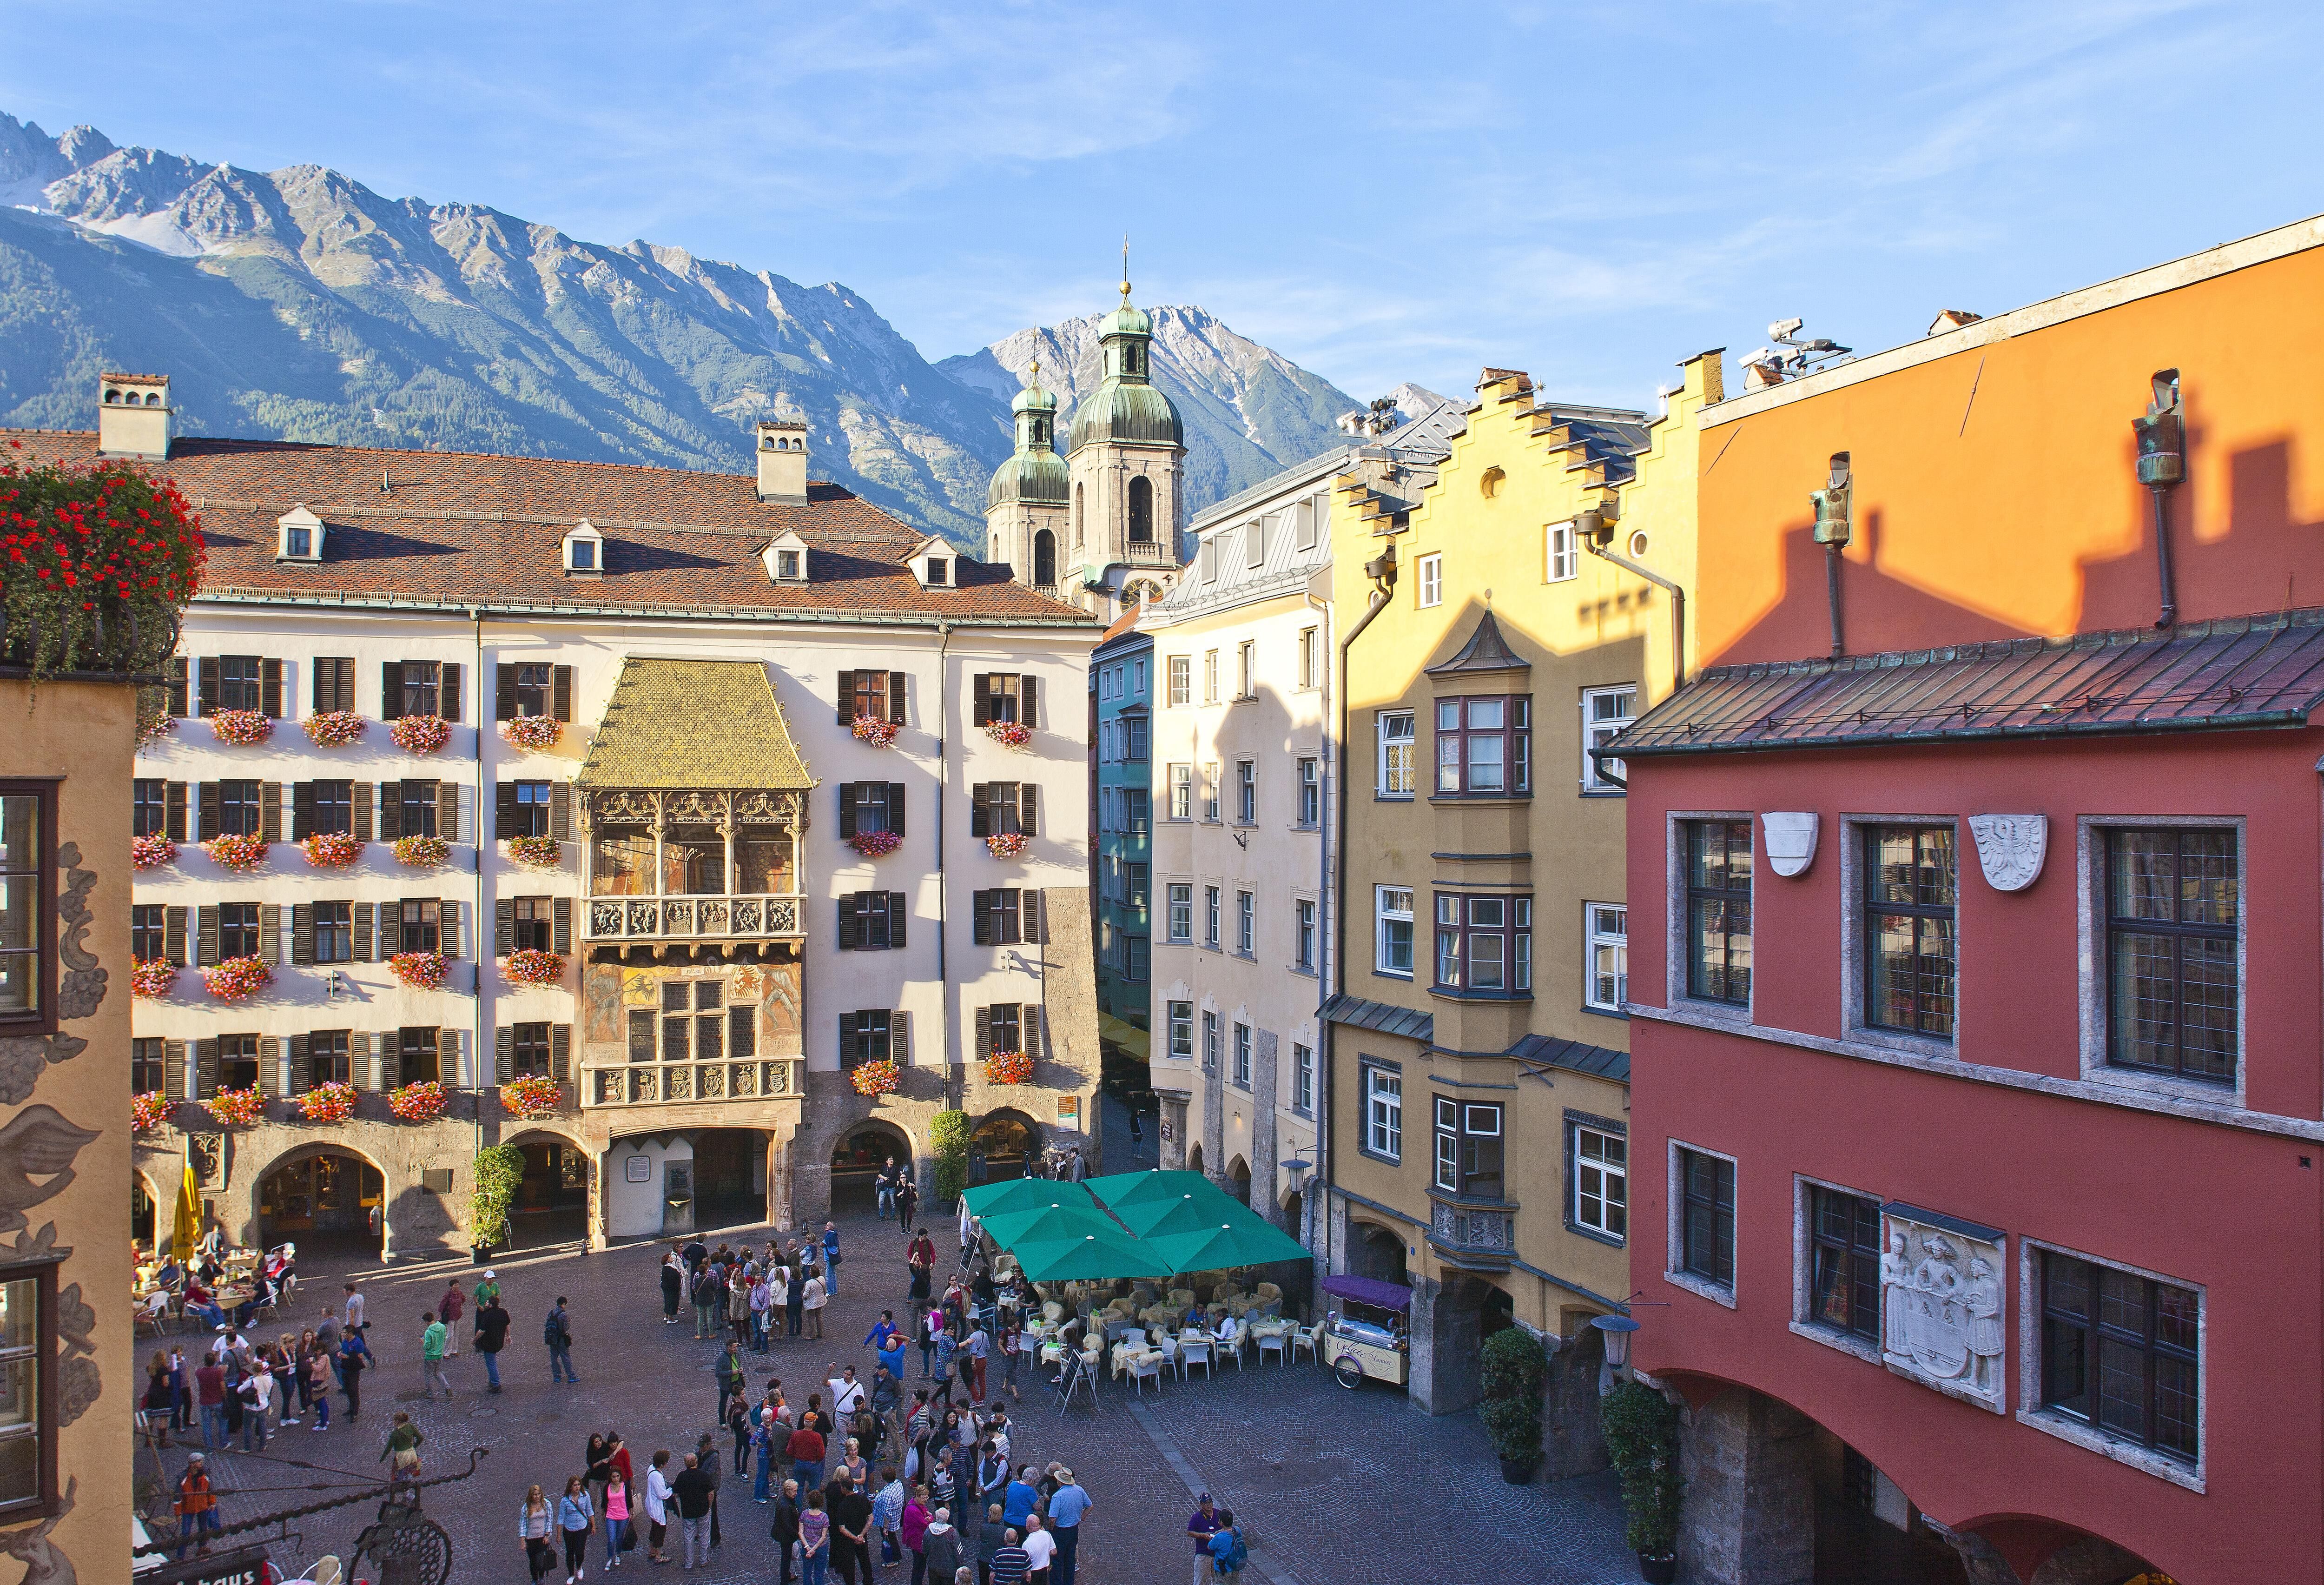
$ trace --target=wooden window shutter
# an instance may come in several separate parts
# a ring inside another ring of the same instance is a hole
[[[187,820],[188,783],[174,781],[167,783],[165,789],[165,832],[172,841],[187,841]]]
[[[456,843],[462,840],[459,820],[460,783],[446,778],[437,783],[438,833],[445,841]]]
[[[367,902],[358,902],[353,906],[352,954],[355,961],[368,962],[374,960],[374,923],[376,904]]]
[[[206,718],[215,713],[220,681],[220,663],[217,657],[198,657],[197,663],[198,714]]]
[[[439,1027],[437,1032],[438,1080],[448,1089],[456,1086],[459,1077],[459,1030],[455,1027]]]
[[[903,724],[907,721],[906,708],[907,672],[890,672],[888,675],[887,700],[888,718],[891,723]]]
[[[901,949],[907,944],[906,931],[908,913],[906,894],[900,892],[885,893],[890,943],[892,948]]]
[[[851,1012],[838,1015],[838,1046],[837,1065],[843,1072],[849,1068],[855,1048],[856,1028],[856,1015]]]
[[[357,840],[367,842],[374,839],[375,785],[372,783],[355,783],[352,787],[354,836]]]
[[[989,811],[991,792],[991,783],[976,783],[971,789],[972,838],[981,838],[991,836]]]
[[[186,657],[171,657],[169,664],[167,691],[167,710],[172,718],[183,718],[189,716],[189,662]]]
[[[197,797],[198,818],[198,840],[207,841],[219,835],[220,811],[219,788],[215,782],[204,782],[198,784]]]
[[[901,783],[887,783],[887,813],[890,830],[899,838],[907,832],[905,785]]]
[[[910,1035],[911,1015],[908,1012],[899,1011],[890,1014],[890,1038],[891,1056],[899,1067],[909,1067],[912,1061]]]
[[[401,951],[401,904],[394,900],[390,900],[378,906],[378,955],[380,960],[384,961],[392,958]]]
[[[1020,894],[1015,889],[1002,888],[992,893],[996,906],[996,915],[992,933],[997,944],[1014,944],[1024,940],[1019,906]]]
[[[387,721],[401,718],[404,712],[403,665],[401,662],[384,662],[383,666],[381,719]]]
[[[282,840],[282,792],[281,783],[270,780],[260,783],[261,804],[261,838],[269,842]]]
[[[163,1043],[164,1056],[164,1098],[174,1100],[188,1098],[186,1065],[187,1043],[180,1040],[165,1040]]]
[[[165,910],[165,958],[171,963],[180,966],[187,964],[188,908],[181,905],[170,905]]]
[[[977,891],[973,894],[973,945],[994,945],[994,910],[992,906],[993,892]]]
[[[837,928],[835,944],[838,950],[851,950],[856,948],[859,930],[858,909],[855,894],[842,894],[837,902]]]
[[[259,910],[259,956],[262,961],[270,965],[279,965],[281,961],[281,905],[275,904],[262,904]]]
[[[976,1056],[981,1060],[990,1058],[992,1053],[990,1006],[979,1006],[975,1009],[974,1033]]]
[[[1023,1052],[1038,1061],[1044,1055],[1042,1034],[1042,1009],[1034,1004],[1025,1004],[1020,1010],[1020,1040]]]
[[[195,1041],[195,1087],[192,1099],[208,1099],[215,1095],[217,1085],[219,1053],[219,1043],[215,1037]]]
[[[398,782],[379,783],[378,836],[382,841],[394,841],[401,837],[401,783]]]
[[[290,837],[293,841],[303,841],[313,834],[314,786],[309,781],[292,783],[292,815]]]
[[[459,723],[463,718],[462,666],[458,663],[444,663],[440,668],[439,713],[444,720]]]
[[[290,960],[295,965],[312,965],[315,958],[314,907],[311,904],[299,903],[291,905],[292,930]]]
[[[270,718],[280,718],[283,713],[283,663],[281,660],[269,658],[261,661],[261,713]]]
[[[1038,944],[1046,941],[1047,936],[1044,912],[1045,896],[1039,890],[1028,888],[1019,894],[1021,938],[1025,942]]]
[[[261,1037],[258,1042],[258,1079],[256,1087],[263,1097],[274,1098],[281,1093],[281,1060],[287,1042],[272,1037]]]
[[[973,675],[972,692],[973,725],[980,728],[989,725],[991,718],[991,675],[979,673]]]
[[[566,782],[558,781],[550,784],[550,836],[560,842],[572,840],[572,786]]]
[[[1019,700],[1019,721],[1031,730],[1037,724],[1037,678],[1031,674],[1023,674],[1018,679]]]
[[[519,808],[516,783],[509,782],[497,782],[495,785],[494,813],[494,835],[500,839],[514,835]]]
[[[447,899],[436,904],[438,926],[439,950],[447,959],[458,959],[465,956],[460,931],[462,906],[458,901]]]
[[[503,662],[495,665],[495,719],[504,721],[515,718],[517,712],[516,687],[517,667]]]
[[[1037,783],[1022,783],[1018,785],[1019,831],[1028,837],[1038,835],[1038,799]]]
[[[844,841],[853,839],[856,834],[855,813],[855,783],[839,783],[837,787],[839,830],[840,839]]]
[[[392,1029],[377,1033],[377,1069],[380,1088],[384,1090],[401,1087],[401,1030]]]
[[[560,722],[569,722],[572,718],[572,700],[574,668],[569,665],[557,665],[552,667],[552,696],[550,715]]]
[[[513,1080],[514,1030],[512,1026],[503,1024],[495,1031],[495,1081],[505,1086]]]
[[[572,898],[558,896],[552,901],[552,950],[561,955],[569,954],[573,950],[573,902]]]
[[[550,1026],[550,1044],[551,1075],[558,1083],[569,1082],[571,1036],[571,1024],[558,1024]]]
[[[852,725],[854,709],[855,672],[852,671],[842,671],[837,673],[836,723],[843,726]]]
[[[215,966],[219,960],[219,919],[217,904],[198,905],[196,915],[196,966],[200,967]]]
[[[513,930],[515,920],[514,898],[502,897],[494,901],[494,956],[508,957],[513,950]]]
[[[311,1035],[300,1033],[290,1037],[290,1081],[287,1092],[294,1095],[305,1092],[311,1085]]]

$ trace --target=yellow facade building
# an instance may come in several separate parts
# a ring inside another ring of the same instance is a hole
[[[1333,528],[1342,688],[1337,954],[1330,1001],[1327,1202],[1330,1270],[1408,1284],[1410,1394],[1431,1413],[1452,1412],[1475,1401],[1480,1338],[1516,1323],[1557,1343],[1546,1437],[1552,1474],[1595,1468],[1596,1316],[1618,1311],[1628,1294],[1627,935],[1621,767],[1589,753],[1670,690],[1686,661],[1683,598],[1692,574],[1697,412],[1720,395],[1720,358],[1713,352],[1690,361],[1662,416],[1544,401],[1525,374],[1490,368],[1434,484],[1400,501],[1349,477],[1333,494]]]

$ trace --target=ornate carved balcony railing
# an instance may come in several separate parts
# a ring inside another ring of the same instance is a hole
[[[674,1103],[742,1101],[793,1097],[802,1093],[804,1057],[726,1059],[715,1061],[622,1063],[588,1066],[583,1070],[583,1105],[591,1108]]]
[[[1515,1223],[1517,1208],[1514,1203],[1485,1201],[1432,1194],[1432,1219],[1428,1236],[1431,1245],[1446,1262],[1470,1269],[1505,1270],[1516,1257]]]
[[[761,894],[632,896],[594,896],[588,900],[585,936],[591,941],[673,941],[803,938],[806,899],[798,894]]]

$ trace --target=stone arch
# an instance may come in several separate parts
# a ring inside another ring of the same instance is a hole
[[[166,1229],[173,1234],[175,1193],[165,1200],[160,1192],[156,1180],[143,1168],[133,1166],[132,1220],[134,1238],[148,1250],[158,1251],[161,1239]],[[142,1210],[138,1203],[141,1194],[145,1201]]]
[[[1151,479],[1142,473],[1132,475],[1128,482],[1127,499],[1127,540],[1132,543],[1151,543],[1155,537],[1155,504],[1154,488]]]
[[[1245,1159],[1238,1154],[1231,1159],[1227,1169],[1225,1186],[1232,1196],[1246,1207],[1250,1206],[1252,1189],[1252,1176],[1250,1167]]]
[[[1045,1136],[1041,1126],[1029,1116],[1012,1108],[1000,1108],[976,1117],[969,1140],[969,1182],[972,1185],[1033,1174],[1040,1161]]]
[[[418,1191],[413,1182],[397,1183],[385,1161],[374,1153],[336,1137],[302,1142],[277,1154],[249,1177],[250,1237],[263,1247],[287,1239],[300,1243],[302,1256],[310,1255],[318,1240],[386,1256],[392,1253],[398,1193]],[[309,1166],[327,1157],[357,1163],[351,1185],[343,1169],[327,1181],[318,1169]],[[376,1234],[368,1226],[374,1204],[380,1215]],[[281,1199],[270,1213],[270,1195]]]
[[[1032,581],[1038,586],[1045,588],[1055,584],[1057,577],[1056,536],[1048,528],[1042,528],[1035,533],[1032,558]]]
[[[1426,1373],[1427,1411],[1434,1415],[1465,1409],[1476,1402],[1480,1393],[1481,1345],[1486,1338],[1511,1324],[1513,1300],[1505,1290],[1475,1275],[1448,1274],[1433,1294],[1416,1294],[1412,1328],[1417,1335],[1425,1330],[1432,1361]],[[1423,1376],[1416,1361],[1415,1378]]]
[[[523,1151],[527,1158],[525,1175],[511,1213],[508,1248],[523,1249],[586,1238],[601,1219],[596,1213],[603,1168],[601,1154],[576,1132],[558,1126],[530,1123],[504,1135],[499,1142]]]
[[[1205,1173],[1201,1142],[1195,1142],[1189,1146],[1186,1160],[1186,1170],[1199,1173]]]
[[[1399,1232],[1384,1225],[1360,1219],[1350,1219],[1351,1237],[1348,1256],[1352,1274],[1408,1285],[1407,1246]]]
[[[2057,1550],[2036,1569],[2027,1585],[2123,1585],[2155,1571],[2138,1555],[2097,1535],[2085,1535]]]
[[[876,1203],[874,1181],[886,1158],[892,1155],[907,1173],[916,1177],[926,1158],[907,1126],[886,1117],[872,1117],[848,1124],[831,1143],[832,1211],[872,1210]]]

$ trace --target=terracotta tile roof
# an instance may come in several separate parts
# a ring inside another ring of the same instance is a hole
[[[811,483],[806,504],[760,503],[753,477],[515,456],[338,447],[278,441],[180,438],[157,472],[173,477],[201,514],[210,552],[205,598],[382,598],[421,604],[682,609],[815,617],[904,616],[1094,626],[1095,617],[1010,581],[1005,570],[960,559],[955,589],[925,589],[903,561],[927,536],[835,484]],[[302,503],[328,525],[321,565],[277,565],[274,519]],[[26,459],[96,460],[95,431],[0,430]],[[606,537],[602,577],[570,579],[562,571],[560,545],[567,530],[585,517]],[[809,546],[809,582],[776,585],[756,557],[761,546],[791,530]]]
[[[749,663],[628,658],[577,780],[586,787],[641,789],[730,788],[807,789],[813,785],[762,666]]]

